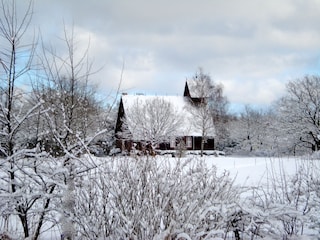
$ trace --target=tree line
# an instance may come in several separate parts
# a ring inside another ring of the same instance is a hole
[[[238,117],[231,117],[228,123],[230,131],[230,137],[225,143],[230,145],[232,151],[242,151],[246,153],[258,154],[275,156],[276,155],[298,155],[315,152],[319,150],[319,145],[320,137],[319,133],[320,129],[320,113],[319,109],[320,83],[320,77],[314,75],[306,76],[289,81],[286,86],[286,92],[284,96],[272,104],[268,109],[260,110],[255,109],[249,105],[245,106],[244,110]]]

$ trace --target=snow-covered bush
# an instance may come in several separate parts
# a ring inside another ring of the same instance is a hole
[[[33,150],[26,150],[24,149],[15,153],[14,182],[15,191],[13,194],[6,186],[7,182],[10,182],[10,177],[7,173],[10,169],[10,162],[5,159],[1,159],[0,164],[0,215],[0,236],[7,232],[14,239],[21,239],[25,237],[26,233],[33,239],[38,239],[42,233],[57,230],[57,218],[59,209],[57,204],[61,196],[58,192],[62,177],[64,173],[62,168],[59,172],[57,167],[58,161],[52,158],[45,152],[38,153]]]
[[[133,158],[121,157],[102,163],[99,168],[91,172],[89,176],[76,183],[76,205],[75,209],[78,237],[93,239],[101,238],[118,239],[178,239],[182,237],[188,239],[200,239],[212,237],[224,237],[237,231],[237,224],[238,214],[240,209],[238,205],[239,191],[234,185],[227,172],[219,175],[215,167],[209,168],[201,160],[171,159],[157,159],[146,157]]]
[[[247,204],[243,205],[243,209],[250,217],[255,234],[259,236],[271,236],[275,238],[279,238],[288,239],[289,237],[303,235],[307,231],[313,230],[309,234],[313,234],[320,231],[319,224],[320,207],[319,196],[319,187],[320,178],[318,161],[307,160],[303,160],[299,164],[295,174],[291,175],[287,174],[283,165],[279,165],[279,169],[277,172],[273,162],[267,172],[267,180],[266,184],[252,188],[250,193],[247,193]]]

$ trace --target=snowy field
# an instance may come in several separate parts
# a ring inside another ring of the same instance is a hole
[[[250,186],[254,186],[258,184],[263,183],[267,180],[271,170],[276,173],[279,174],[284,170],[286,174],[290,175],[295,174],[300,167],[308,165],[309,166],[320,164],[317,160],[307,161],[300,158],[288,157],[277,158],[255,157],[232,157],[228,156],[224,157],[223,156],[217,157],[210,157],[206,156],[205,159],[207,165],[210,166],[215,165],[220,172],[226,170],[230,172],[230,176],[236,178],[235,184]]]
[[[314,170],[318,170],[320,167],[320,158],[319,160],[309,157],[255,157],[221,156],[217,157],[212,155],[206,156],[201,157],[196,155],[194,156],[190,155],[182,159],[188,160],[193,158],[196,160],[204,161],[208,167],[215,166],[217,167],[218,172],[228,171],[231,177],[235,179],[235,183],[239,185],[248,186],[255,186],[258,184],[264,184],[269,178],[271,173],[275,174],[278,176],[284,173],[289,176],[295,174],[301,167],[305,168],[309,168],[310,171]],[[166,157],[158,156],[156,158],[158,162],[167,161],[173,163],[177,161],[177,158]]]

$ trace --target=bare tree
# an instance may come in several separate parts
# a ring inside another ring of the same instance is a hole
[[[21,120],[21,117],[16,116],[19,112],[18,108],[22,106],[18,104],[22,94],[17,88],[18,80],[22,78],[31,69],[36,45],[33,41],[29,44],[24,44],[23,39],[26,32],[29,27],[32,16],[32,2],[30,2],[24,14],[21,18],[17,15],[16,5],[15,1],[3,1],[1,3],[1,12],[2,16],[0,19],[0,35],[2,43],[2,49],[0,53],[0,64],[2,68],[1,75],[0,90],[1,110],[1,124],[2,128],[1,135],[2,143],[0,149],[1,153],[6,156],[12,156],[14,152],[14,139],[21,123],[18,119]],[[28,53],[26,56],[23,54]]]
[[[84,51],[78,49],[74,35],[74,30],[68,31],[65,25],[64,34],[64,41],[66,48],[66,54],[58,54],[52,47],[46,48],[43,43],[42,65],[44,70],[42,77],[34,87],[35,96],[39,99],[43,100],[48,110],[48,114],[52,120],[56,131],[59,135],[62,142],[68,149],[77,140],[76,135],[84,139],[98,128],[96,123],[96,119],[99,115],[100,106],[96,99],[96,93],[93,85],[89,85],[90,77],[93,73],[92,64],[89,60],[88,52],[89,46]]]
[[[223,90],[223,85],[221,84],[216,84],[213,93],[210,98],[210,107],[215,129],[215,133],[216,141],[217,142],[216,147],[220,148],[220,150],[223,150],[229,139],[230,135],[229,126],[229,122],[231,117],[229,113],[228,112],[228,108],[229,102],[226,96],[224,95]]]
[[[158,144],[170,141],[170,137],[176,137],[182,122],[181,114],[174,107],[172,103],[160,97],[155,97],[139,96],[134,102],[130,103],[130,107],[126,109],[124,122],[123,129],[123,137],[127,139],[144,142],[146,144],[150,144],[153,152],[157,145]]]
[[[201,133],[201,153],[200,151],[201,156],[203,156],[204,146],[207,141],[209,137],[214,137],[215,133],[214,132],[214,128],[213,119],[211,114],[211,110],[209,106],[206,102],[202,102],[202,103],[197,105],[196,107],[191,105],[190,110],[190,111],[192,115],[192,123],[196,129],[199,129]]]
[[[35,79],[35,71],[31,74],[33,82],[32,98],[18,87],[22,82],[26,82],[28,72],[33,70],[33,60],[36,47],[35,41],[25,42],[25,36],[28,31],[32,17],[33,4],[31,0],[22,16],[17,13],[16,2],[2,0],[0,8],[1,13],[0,24],[1,49],[0,56],[0,175],[0,219],[1,223],[0,233],[11,232],[13,237],[37,239],[43,231],[56,227],[58,212],[64,216],[61,220],[65,237],[72,236],[73,232],[66,228],[72,226],[74,179],[89,169],[95,168],[95,164],[90,157],[87,161],[82,161],[80,157],[82,153],[88,153],[88,147],[96,137],[105,131],[96,121],[102,109],[95,99],[94,90],[88,83],[92,72],[91,66],[87,57],[87,48],[84,54],[77,59],[74,55],[80,53],[75,47],[73,33],[70,37],[65,30],[65,41],[68,52],[66,59],[52,50],[46,51],[42,59],[44,74],[40,75]],[[12,223],[18,223],[22,225],[13,229]],[[55,148],[48,152],[46,147]]]
[[[280,136],[279,130],[277,124],[277,117],[275,113],[271,110],[260,109],[256,109],[249,105],[245,105],[243,112],[240,113],[240,116],[235,117],[230,123],[230,138],[233,144],[233,151],[239,151],[246,154],[272,155],[279,154],[282,148],[279,146]]]
[[[278,106],[280,121],[284,134],[288,136],[294,136],[295,141],[291,142],[294,146],[296,142],[297,144],[294,148],[307,149],[316,151],[320,149],[320,76],[306,76],[303,78],[292,81],[287,84],[287,95],[281,99]]]
[[[36,110],[41,106],[41,101],[29,108],[26,108],[26,94],[18,88],[21,80],[26,80],[27,73],[32,69],[32,65],[36,44],[34,40],[26,43],[25,38],[26,34],[29,29],[33,11],[33,2],[30,1],[22,15],[18,14],[15,1],[6,1],[2,0],[0,7],[1,14],[0,23],[0,31],[1,45],[2,49],[0,53],[1,78],[0,87],[0,155],[5,158],[1,162],[1,186],[0,190],[1,204],[5,210],[0,212],[4,213],[1,220],[5,221],[4,228],[0,231],[11,231],[8,227],[10,221],[14,221],[11,217],[17,216],[22,226],[24,237],[29,237],[31,233],[31,217],[30,213],[38,203],[40,198],[37,186],[42,185],[34,175],[36,166],[31,167],[30,160],[34,154],[33,150],[28,150],[23,147],[23,131],[22,127],[27,120],[34,115]]]
[[[194,121],[194,125],[199,129],[201,129],[201,135],[202,139],[201,148],[201,156],[203,155],[204,145],[208,137],[214,137],[219,136],[220,141],[225,138],[228,134],[226,126],[227,120],[227,106],[228,102],[225,96],[223,96],[223,89],[222,85],[218,85],[213,82],[209,74],[203,72],[202,68],[200,68],[189,82],[189,86],[193,100],[192,103],[194,107],[191,110]]]
[[[254,109],[248,105],[246,105],[244,111],[241,115],[240,120],[242,127],[239,128],[238,131],[243,131],[243,139],[239,141],[244,145],[242,147],[251,152],[258,150],[263,143],[263,138],[265,137],[263,123],[263,113],[260,111]]]
[[[55,206],[62,216],[59,222],[62,230],[62,234],[65,239],[73,238],[75,231],[73,223],[74,221],[74,198],[75,182],[79,176],[84,174],[87,171],[96,167],[94,160],[90,157],[84,161],[81,157],[84,154],[90,154],[89,145],[99,136],[107,131],[98,121],[99,118],[102,114],[102,107],[96,99],[96,94],[93,87],[90,84],[90,78],[94,72],[92,69],[92,63],[89,59],[88,54],[89,47],[83,50],[78,48],[73,30],[68,31],[65,25],[63,41],[66,47],[66,54],[62,55],[58,54],[54,48],[46,48],[43,43],[43,54],[41,59],[43,68],[43,72],[39,77],[39,81],[34,85],[33,94],[35,101],[42,101],[43,105],[44,111],[39,120],[41,127],[40,133],[37,137],[41,147],[52,157],[54,157],[58,169],[63,169],[63,175],[60,182],[56,181],[54,185],[56,192],[62,195],[61,203]]]

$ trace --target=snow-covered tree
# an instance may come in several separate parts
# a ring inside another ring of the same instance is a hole
[[[1,71],[0,94],[0,150],[1,154],[0,165],[0,203],[1,207],[0,214],[0,233],[10,233],[13,238],[27,238],[38,239],[42,232],[53,227],[56,221],[55,217],[49,214],[55,211],[49,209],[49,203],[55,201],[53,196],[55,188],[54,182],[61,179],[61,174],[56,171],[56,166],[52,158],[41,150],[37,144],[32,144],[28,141],[30,133],[36,132],[40,127],[36,124],[29,125],[33,118],[38,118],[43,112],[43,101],[41,100],[30,104],[30,95],[22,90],[22,83],[29,87],[27,83],[28,76],[33,76],[32,72],[34,69],[33,61],[36,44],[32,41],[26,41],[26,36],[30,28],[33,10],[33,1],[28,2],[27,6],[22,15],[18,14],[15,1],[1,1],[0,12],[1,10],[0,28],[1,46],[0,67]]]
[[[55,50],[44,48],[42,61],[44,69],[43,84],[39,84],[34,90],[34,95],[36,99],[41,99],[46,109],[46,111],[42,118],[44,128],[47,133],[44,137],[48,148],[52,147],[50,154],[54,156],[60,168],[64,169],[65,173],[64,178],[64,186],[62,182],[61,187],[63,198],[59,209],[61,216],[61,221],[62,235],[67,239],[72,239],[75,233],[73,228],[74,206],[74,185],[78,175],[96,167],[94,162],[90,157],[84,162],[81,158],[82,154],[89,153],[89,145],[96,137],[106,131],[97,124],[98,117],[101,113],[101,109],[96,100],[93,88],[89,86],[90,77],[92,74],[92,66],[88,59],[88,49],[82,50],[77,48],[73,30],[69,31],[65,28],[64,42],[67,54],[63,57],[55,53]]]
[[[1,14],[0,25],[1,49],[0,56],[1,81],[0,84],[0,102],[1,106],[0,119],[1,128],[0,137],[1,141],[0,148],[1,155],[8,157],[14,155],[15,147],[16,137],[22,122],[27,118],[26,111],[21,111],[23,108],[23,100],[25,97],[24,93],[18,89],[19,82],[18,81],[25,77],[32,67],[32,62],[36,45],[33,42],[26,44],[23,38],[29,26],[32,16],[32,2],[30,2],[23,16],[18,16],[16,10],[16,5],[15,1],[2,1],[0,7]],[[25,57],[24,53],[28,53]]]
[[[72,238],[75,233],[73,228],[74,216],[74,185],[79,175],[83,175],[88,170],[96,167],[96,165],[90,157],[84,162],[81,156],[90,152],[90,145],[96,138],[107,131],[104,126],[102,117],[105,113],[103,108],[96,99],[94,88],[90,86],[89,81],[92,74],[91,64],[88,60],[88,49],[82,50],[77,48],[73,31],[69,31],[65,28],[64,42],[66,47],[67,54],[57,54],[53,48],[45,48],[43,42],[42,55],[40,60],[42,64],[42,69],[37,72],[38,78],[33,81],[33,89],[29,104],[34,105],[40,101],[41,106],[28,121],[25,127],[30,134],[32,145],[38,151],[47,158],[46,162],[50,167],[50,171],[41,173],[42,182],[48,184],[42,208],[48,215],[42,217],[43,224],[48,224],[49,220],[54,222],[53,226],[57,227],[57,223],[60,223],[62,234],[64,238]],[[28,126],[35,126],[29,129]]]
[[[33,59],[36,46],[34,41],[26,42],[26,34],[29,30],[32,17],[33,5],[32,0],[28,3],[26,8],[20,16],[17,11],[16,1],[1,1],[0,6],[0,37],[1,41],[0,62],[0,153],[0,201],[1,209],[0,217],[1,225],[0,232],[12,232],[13,234],[22,232],[21,236],[28,237],[33,236],[37,238],[37,230],[40,226],[39,222],[34,222],[35,219],[41,216],[44,212],[39,207],[42,197],[44,187],[46,187],[38,173],[43,170],[35,159],[39,156],[35,150],[26,148],[24,141],[25,133],[23,127],[27,120],[34,116],[42,104],[41,101],[32,106],[27,105],[25,92],[18,88],[24,80],[26,83],[26,76],[33,68]],[[20,222],[21,226],[17,228],[17,232],[11,227],[11,222]]]
[[[277,117],[274,111],[270,110],[263,110],[255,109],[249,105],[246,105],[243,112],[238,116],[234,117],[230,122],[230,141],[233,145],[232,151],[240,151],[246,154],[260,154],[273,155],[278,154],[284,150],[279,146],[281,137],[277,120]]]
[[[170,137],[174,137],[177,136],[177,133],[182,124],[182,117],[178,110],[174,108],[171,102],[164,99],[160,97],[155,97],[149,98],[143,95],[142,98],[137,98],[127,110],[126,108],[125,116],[123,120],[124,123],[122,131],[122,138],[127,139],[143,142],[147,145],[150,144],[152,150],[154,150],[158,144],[170,141]]]
[[[201,147],[200,151],[201,156],[203,156],[204,146],[209,136],[210,137],[214,137],[215,133],[214,129],[215,130],[212,116],[211,115],[210,109],[209,105],[204,102],[196,106],[190,106],[190,111],[192,115],[192,123],[196,129],[200,129],[201,135]]]
[[[264,115],[262,111],[255,110],[248,105],[246,105],[244,111],[237,120],[238,124],[234,127],[234,131],[238,138],[237,142],[239,142],[241,149],[251,152],[258,150],[260,150],[263,143],[263,139],[265,136]]]
[[[193,118],[193,122],[196,128],[201,130],[202,143],[201,144],[201,156],[203,155],[204,145],[208,137],[217,137],[217,140],[223,141],[228,134],[226,125],[227,121],[227,104],[228,102],[225,96],[223,96],[223,89],[222,85],[215,84],[212,80],[209,74],[205,74],[201,68],[199,68],[199,71],[188,81],[190,93],[193,100],[191,102],[194,106],[190,109]]]
[[[228,112],[228,106],[229,102],[226,96],[224,95],[223,90],[223,85],[221,84],[216,84],[215,87],[214,92],[211,98],[210,103],[211,115],[212,113],[215,130],[216,143],[217,141],[216,147],[221,150],[223,150],[230,138],[230,130],[229,122],[231,117],[229,113]]]
[[[293,148],[298,149],[302,149],[316,151],[320,149],[320,76],[305,76],[303,78],[291,81],[287,85],[287,94],[279,101],[278,110],[280,118],[280,122],[284,135],[289,137],[292,141]]]

